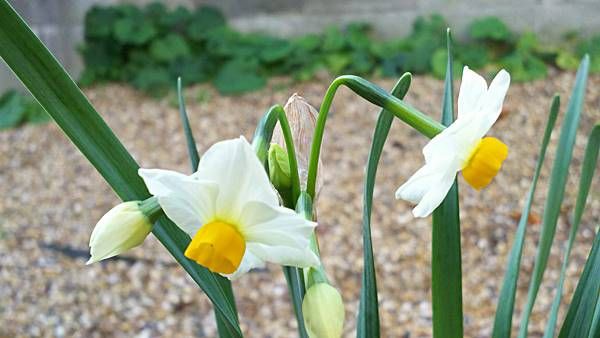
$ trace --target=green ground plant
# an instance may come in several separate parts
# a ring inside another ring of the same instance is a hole
[[[29,95],[22,94],[14,90],[9,90],[0,97],[0,130],[17,127],[25,123],[31,123],[35,124],[48,122],[51,118],[40,105]]]
[[[402,38],[387,40],[377,39],[369,24],[353,23],[342,28],[330,26],[322,34],[309,34],[287,39],[260,33],[241,33],[229,26],[223,14],[213,7],[202,6],[192,10],[182,7],[170,9],[159,3],[153,3],[142,8],[126,4],[91,8],[85,17],[85,41],[80,50],[86,67],[79,82],[84,85],[108,81],[126,82],[152,95],[161,96],[171,89],[177,77],[181,75],[188,84],[210,82],[223,94],[237,94],[262,88],[271,76],[290,75],[297,80],[308,80],[324,70],[333,76],[347,73],[391,77],[397,77],[406,71],[421,74],[432,74],[441,79],[445,76],[445,28],[449,25],[441,15],[417,18],[409,35]],[[506,68],[517,82],[545,78],[549,65],[573,71],[584,52],[591,53],[593,71],[600,71],[600,50],[597,46],[600,36],[585,40],[572,33],[559,43],[551,46],[541,45],[533,33],[516,34],[509,29],[506,24],[496,17],[485,17],[471,22],[464,38],[456,43],[457,53],[454,63],[455,72],[460,75],[460,64],[469,64],[472,68],[493,71]]]

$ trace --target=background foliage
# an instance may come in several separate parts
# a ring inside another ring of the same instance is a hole
[[[24,123],[43,123],[49,121],[50,117],[40,105],[29,95],[25,95],[13,90],[11,90],[0,96],[0,130],[8,128],[16,127]]]
[[[418,18],[414,23],[412,33],[405,38],[383,41],[375,38],[369,24],[353,23],[343,28],[329,27],[321,34],[310,34],[289,39],[284,39],[260,33],[241,33],[228,26],[222,13],[215,8],[203,6],[192,11],[182,7],[171,10],[158,2],[142,8],[131,5],[118,5],[106,7],[93,7],[87,14],[85,20],[85,41],[81,51],[86,67],[80,80],[83,85],[106,81],[124,81],[152,95],[161,95],[174,85],[177,76],[183,76],[187,83],[199,83],[211,81],[222,94],[233,94],[258,89],[264,86],[268,77],[276,75],[289,75],[298,80],[306,80],[325,70],[332,75],[351,74],[396,77],[406,71],[417,73],[431,73],[443,79],[446,65],[445,34],[447,24],[443,17],[436,15]],[[487,17],[473,21],[469,27],[465,41],[456,41],[457,51],[454,64],[458,74],[462,63],[477,69],[489,70],[505,67],[518,82],[546,77],[548,65],[575,70],[581,55],[587,51],[592,54],[593,70],[600,71],[600,35],[586,40],[579,39],[575,33],[567,35],[563,41],[555,45],[541,44],[533,33],[515,34],[497,17]]]

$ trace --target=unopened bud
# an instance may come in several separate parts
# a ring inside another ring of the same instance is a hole
[[[312,106],[302,97],[295,93],[288,99],[284,109],[289,122],[294,142],[298,166],[301,188],[304,189],[306,188],[308,174],[308,166],[313,135],[318,114],[318,111]],[[285,148],[285,143],[281,128],[277,125],[273,135],[273,142],[274,142]],[[319,174],[317,177],[317,195],[322,185],[322,181]],[[322,167],[320,158],[319,160],[319,166]]]
[[[342,335],[344,319],[345,315],[343,302],[340,294],[337,289],[327,283],[318,283],[311,286],[307,291],[303,299],[302,308],[306,329],[310,338],[338,338]]]
[[[287,152],[279,145],[273,142],[270,146],[268,153],[268,160],[269,174],[270,180],[275,187],[279,191],[290,188],[291,186],[291,180],[290,169]]]
[[[152,229],[152,224],[151,220],[160,209],[156,198],[151,198],[145,201],[132,201],[121,203],[114,207],[99,220],[92,233],[89,244],[91,257],[86,264],[90,264],[105,259],[115,256],[139,245],[143,242]]]

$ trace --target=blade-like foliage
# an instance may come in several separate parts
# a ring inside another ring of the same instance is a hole
[[[547,147],[558,115],[560,104],[560,98],[557,94],[552,102],[547,123],[543,137],[538,159],[530,188],[521,215],[510,254],[500,294],[498,300],[492,337],[495,338],[509,338],[511,333],[512,322],[518,277],[528,220],[538,181],[545,158]]]
[[[433,336],[451,338],[463,336],[462,287],[460,228],[458,192],[458,186],[456,179],[444,200],[432,214],[432,299],[433,323]],[[454,120],[452,59],[451,38],[449,29],[447,35],[447,63],[444,94],[442,106],[442,123],[448,127]]]
[[[138,165],[95,110],[59,63],[13,9],[6,0],[0,0],[0,55],[25,86],[111,186],[122,200],[144,200],[149,194],[141,178],[137,175]],[[186,258],[183,254],[190,238],[164,216],[154,225],[153,233],[183,267],[197,284],[202,288],[218,310],[227,319],[229,331],[232,337],[242,337],[233,305],[228,301],[220,284],[222,277],[211,272]]]
[[[393,120],[395,116],[386,109],[382,109],[378,117],[368,158],[363,197],[363,257],[364,265],[362,275],[362,282],[358,317],[357,322],[357,337],[365,338],[376,337],[380,337],[376,276],[371,235],[371,220],[373,193],[378,164],[379,160]],[[398,81],[392,90],[391,94],[401,99],[407,92],[410,86],[411,80],[411,74],[405,73]]]
[[[561,338],[598,338],[600,335],[600,326],[598,320],[600,304],[599,294],[600,292],[600,270],[600,231],[597,231],[593,246],[590,252],[573,297],[566,317],[558,337]]]
[[[581,114],[589,68],[589,56],[585,55],[579,67],[573,90],[562,126],[554,164],[553,165],[543,217],[543,221],[535,263],[528,293],[527,302],[522,315],[519,337],[523,338],[527,336],[528,323],[533,307],[546,267],[555,233],[561,205],[563,200],[570,162],[572,157],[573,148]]]
[[[188,150],[188,154],[191,162],[192,171],[196,171],[199,163],[200,159],[196,144],[195,139],[193,135],[185,105],[185,101],[183,95],[182,80],[180,76],[177,80],[177,89],[179,108],[180,118],[182,122]]]
[[[600,272],[600,258],[594,258],[593,249],[579,282],[559,337],[596,337],[600,332],[595,312],[599,312]],[[573,223],[566,249],[557,292],[553,303],[551,316],[544,337],[552,337],[553,335],[565,277],[569,254],[579,226],[596,168],[600,146],[600,123],[593,128],[588,141],[583,162],[578,195],[574,211]]]

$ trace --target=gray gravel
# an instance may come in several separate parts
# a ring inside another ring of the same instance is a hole
[[[111,189],[53,123],[0,132],[0,321],[0,337],[215,337],[216,329],[210,303],[153,237],[121,258],[86,267],[88,238],[96,221],[118,201]],[[461,192],[465,331],[467,337],[486,337],[490,335],[499,286],[524,198],[532,175],[552,93],[563,94],[563,108],[575,75],[568,73],[555,73],[546,81],[511,86],[503,115],[492,132],[510,146],[510,153],[502,171],[489,188],[477,193],[462,182]],[[394,190],[422,164],[420,150],[427,140],[396,121],[382,157],[374,200],[373,233],[378,275],[382,337],[429,337],[431,333],[430,275],[430,221],[412,218],[409,204],[393,199]],[[323,176],[325,183],[319,202],[319,232],[324,262],[333,281],[342,291],[347,311],[346,334],[353,337],[359,296],[362,249],[360,234],[362,181],[368,146],[378,109],[343,88],[334,101],[323,148]],[[168,98],[158,102],[122,85],[111,85],[87,89],[86,93],[142,167],[157,167],[189,172],[185,143],[177,111]],[[285,79],[277,79],[267,90],[238,97],[221,97],[210,88],[200,86],[188,89],[188,110],[201,152],[214,142],[242,134],[250,138],[257,120],[270,105],[284,102],[295,91],[317,106],[329,82],[325,80],[288,86]],[[286,292],[286,283],[279,267],[271,265],[266,270],[252,273],[234,283],[243,330],[247,337],[294,337],[296,327]],[[530,326],[531,337],[540,337],[554,292],[574,201],[585,141],[593,123],[600,120],[600,76],[590,78],[585,112],[578,137],[565,201],[558,226],[557,239]],[[592,241],[595,227],[600,221],[600,183],[595,180],[569,268],[564,300],[568,302]],[[550,165],[544,167],[525,249],[517,302],[520,310],[523,303],[533,262]],[[428,77],[416,77],[407,100],[424,111],[437,116],[441,100],[442,82]],[[554,134],[547,160],[553,160],[558,132]],[[376,81],[385,88],[391,88],[393,80]]]

